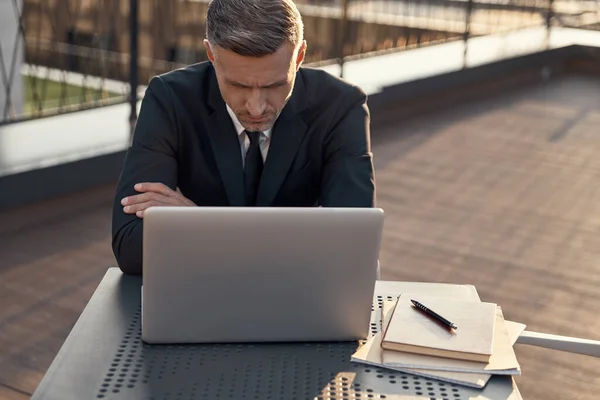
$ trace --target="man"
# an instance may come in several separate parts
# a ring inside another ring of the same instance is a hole
[[[371,207],[375,205],[374,171],[370,147],[369,116],[365,94],[359,89],[322,71],[299,67],[304,59],[307,45],[303,38],[303,22],[292,0],[215,0],[209,5],[207,19],[207,38],[204,42],[209,61],[154,77],[150,82],[143,101],[132,144],[128,151],[116,193],[113,215],[113,250],[122,272],[133,274],[142,274],[142,227],[144,210],[152,206],[176,206]]]

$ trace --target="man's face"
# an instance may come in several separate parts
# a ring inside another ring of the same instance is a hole
[[[291,95],[293,89],[296,73],[304,58],[306,46],[305,41],[296,49],[291,43],[287,43],[282,46],[274,53],[260,58],[243,56],[220,47],[211,45],[205,40],[205,46],[210,60],[214,66],[221,94],[224,100],[234,112],[243,127],[249,131],[265,131],[271,128]]]

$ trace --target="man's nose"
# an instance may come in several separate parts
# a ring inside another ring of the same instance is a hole
[[[263,115],[266,107],[266,101],[263,95],[262,90],[256,88],[252,90],[251,96],[248,99],[246,103],[246,107],[251,116],[257,118]]]

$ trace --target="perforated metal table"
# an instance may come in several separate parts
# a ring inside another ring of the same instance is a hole
[[[395,373],[350,362],[350,357],[358,347],[357,343],[265,344],[255,345],[149,345],[141,342],[140,305],[141,278],[122,275],[118,268],[111,268],[107,272],[31,399],[81,400],[88,399],[141,399],[145,400],[242,399],[430,399],[464,400],[468,399],[513,400],[522,399],[511,376],[494,376],[483,390],[474,389],[401,373]],[[475,289],[471,286],[390,282],[378,281],[376,287],[370,331],[377,332],[380,326],[382,300],[409,289],[425,293],[433,289],[438,293],[469,289],[477,296]]]

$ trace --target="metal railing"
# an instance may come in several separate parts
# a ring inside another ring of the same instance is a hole
[[[143,85],[154,75],[207,59],[203,46],[206,10],[209,0],[2,0],[0,4],[0,125],[57,114],[129,102],[131,106],[131,123],[135,122],[138,85]],[[563,26],[600,30],[600,1],[588,0],[297,0],[305,25],[305,35],[308,42],[307,63],[339,63],[359,57],[367,57],[389,51],[400,51],[412,48],[533,27]]]

